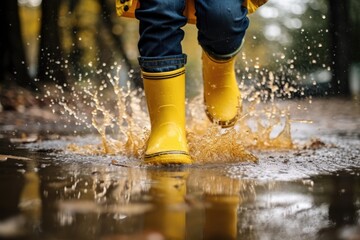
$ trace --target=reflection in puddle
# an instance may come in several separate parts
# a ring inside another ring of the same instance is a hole
[[[186,181],[188,174],[187,172],[172,172],[155,171],[148,173],[151,180],[151,186],[149,190],[149,195],[154,205],[154,209],[146,213],[144,217],[144,230],[162,233],[166,239],[184,239],[186,230],[186,206],[185,202],[186,188]]]
[[[127,167],[111,165],[108,157],[104,160],[87,157],[78,159],[75,155],[62,155],[58,157],[47,152],[42,151],[16,155],[25,155],[34,160],[13,159],[0,162],[0,190],[9,194],[0,200],[0,237],[4,238],[22,236],[26,238],[51,239],[208,239],[333,239],[345,236],[347,240],[359,233],[359,192],[358,185],[360,174],[357,169],[342,173],[330,174],[304,179],[281,181],[276,180],[246,179],[232,173],[235,167],[241,172],[242,165],[220,164],[197,165],[190,167]],[[249,165],[244,164],[245,168],[249,170]]]

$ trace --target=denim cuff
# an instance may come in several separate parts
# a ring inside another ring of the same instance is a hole
[[[217,54],[213,51],[206,49],[206,47],[202,46],[203,50],[212,58],[216,60],[224,61],[228,60],[232,58],[238,54],[242,48],[245,41],[244,37],[239,47],[233,52],[228,54]]]
[[[184,67],[187,61],[187,55],[185,54],[180,54],[178,55],[167,56],[161,57],[140,57],[138,58],[139,64],[142,70],[142,71],[149,72],[166,72],[175,70]]]

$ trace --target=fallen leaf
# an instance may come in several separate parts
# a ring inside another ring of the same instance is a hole
[[[23,160],[27,161],[32,160],[32,159],[24,157],[18,156],[8,155],[4,155],[0,154],[0,161],[5,161],[9,159],[19,160]]]
[[[38,141],[38,139],[39,139],[37,135],[31,135],[27,136],[25,135],[20,138],[11,138],[10,141],[12,143],[32,143]]]

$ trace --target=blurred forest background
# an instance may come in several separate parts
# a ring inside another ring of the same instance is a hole
[[[0,89],[2,98],[9,93],[11,88],[41,92],[44,86],[55,83],[70,91],[73,84],[83,79],[99,85],[109,80],[107,74],[120,75],[123,84],[130,79],[135,87],[141,87],[140,73],[137,59],[138,21],[133,19],[120,18],[115,13],[115,0],[1,0],[0,16],[2,33],[0,39]],[[256,91],[268,88],[267,80],[273,80],[279,89],[294,87],[298,90],[290,92],[280,91],[278,97],[290,98],[295,97],[338,95],[350,97],[360,95],[360,0],[291,0],[281,1],[271,0],[254,14],[250,16],[251,24],[246,36],[245,46],[238,58],[236,67],[239,81],[246,86],[252,85]],[[188,24],[185,28],[186,36],[183,42],[184,52],[188,55],[187,74],[188,97],[197,95],[202,86],[200,61],[201,49],[197,42],[196,26]],[[8,103],[0,100],[3,109],[7,109]],[[116,71],[121,65],[121,72]]]

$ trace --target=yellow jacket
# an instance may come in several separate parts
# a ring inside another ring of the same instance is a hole
[[[137,7],[138,7],[140,3],[139,0],[130,0],[126,1],[122,0],[115,0],[117,13],[119,16],[130,17],[134,18],[135,16],[135,11]],[[186,7],[184,13],[185,17],[186,15],[189,23],[196,23],[195,9],[194,4],[194,0],[186,0]],[[247,8],[249,13],[250,14],[256,11],[258,7],[259,7],[267,2],[269,0],[246,0],[243,2],[243,6]],[[125,3],[120,3],[123,1]]]

